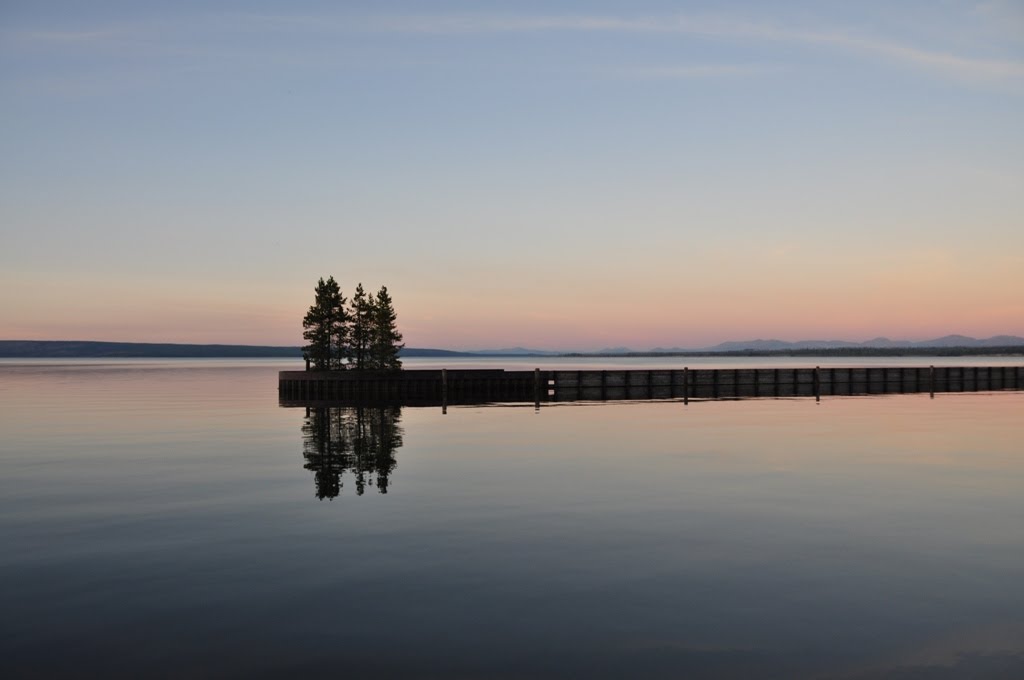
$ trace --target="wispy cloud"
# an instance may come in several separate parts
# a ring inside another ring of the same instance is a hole
[[[689,64],[615,69],[608,71],[608,75],[630,78],[655,80],[660,79],[694,79],[753,76],[779,71],[778,68],[765,65],[753,64],[713,64]]]
[[[380,17],[367,20],[361,27],[367,30],[452,34],[496,33],[555,31],[672,34],[728,39],[737,39],[812,45],[878,57],[891,61],[927,68],[958,77],[996,80],[1024,77],[1024,62],[1015,60],[983,58],[918,47],[894,41],[867,37],[836,30],[796,30],[765,23],[675,15],[664,17],[561,16],[426,16]]]
[[[140,41],[166,45],[200,27],[207,37],[234,32],[272,36],[276,34],[340,35],[357,33],[447,35],[468,35],[555,32],[673,35],[754,43],[775,43],[807,46],[848,53],[931,71],[947,76],[976,81],[1024,81],[1024,60],[988,57],[930,48],[841,29],[798,29],[771,23],[736,18],[678,15],[652,16],[440,14],[418,15],[323,15],[236,13],[211,15],[154,26],[118,26],[97,30],[4,32],[4,39],[35,44],[82,45],[127,42],[140,49]],[[747,75],[772,69],[742,65],[688,65],[649,68],[645,77],[682,78]],[[645,76],[642,69],[633,75]]]
[[[1002,60],[967,57],[945,52],[932,51],[890,42],[869,39],[838,33],[810,33],[779,31],[776,39],[824,45],[873,55],[896,61],[937,70],[960,77],[991,79],[1007,79],[1024,77],[1024,61]]]

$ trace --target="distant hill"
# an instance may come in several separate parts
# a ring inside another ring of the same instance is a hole
[[[853,348],[883,348],[887,349],[910,348],[920,349],[925,348],[975,348],[1024,346],[1024,338],[1016,336],[1003,335],[985,339],[978,339],[961,335],[949,335],[937,339],[922,341],[893,340],[881,337],[859,343],[839,340],[808,340],[791,342],[774,339],[724,342],[704,350],[710,352],[763,351],[830,349]]]
[[[426,348],[403,348],[400,352],[400,357],[419,357],[423,358],[436,357],[470,357],[475,356],[475,353],[457,351],[440,349]]]
[[[474,356],[556,356],[562,353],[554,351],[517,347],[512,348],[476,350],[460,354]]]
[[[56,341],[0,340],[0,358],[273,358],[277,357],[301,359],[302,353],[300,347],[205,344],[141,343],[89,341]],[[474,356],[466,353],[439,349],[419,348],[405,348],[400,355],[404,357]]]
[[[846,356],[869,356],[883,352],[892,357],[902,353],[925,355],[932,351],[937,354],[947,354],[955,350],[970,350],[976,353],[989,353],[1003,349],[1024,351],[1024,338],[1007,334],[979,340],[961,335],[951,335],[931,340],[915,342],[881,337],[859,343],[839,340],[810,340],[791,342],[774,339],[724,342],[704,349],[668,348],[660,347],[645,351],[632,350],[626,347],[615,347],[591,353],[562,352],[518,347],[488,350],[462,351],[428,348],[404,348],[400,356],[407,358],[481,357],[616,356],[748,354],[786,354],[810,356],[815,352]],[[300,347],[276,346],[78,341],[0,340],[0,358],[302,358]]]
[[[922,341],[892,340],[881,336],[864,342],[855,342],[839,340],[808,340],[791,342],[774,339],[762,339],[724,342],[714,346],[701,349],[673,347],[669,348],[659,347],[646,351],[631,351],[626,348],[614,348],[591,353],[567,353],[567,356],[632,356],[636,357],[669,356],[711,357],[716,356],[782,356],[805,357],[822,356],[845,357],[894,356],[961,356],[984,355],[1024,355],[1024,338],[1010,335],[1002,335],[984,339],[977,339],[961,335],[950,335],[930,340]]]

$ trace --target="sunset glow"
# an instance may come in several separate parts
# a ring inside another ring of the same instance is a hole
[[[1018,3],[858,5],[859,16],[811,3],[743,7],[588,4],[438,5],[427,16],[418,3],[290,4],[287,9],[195,3],[169,11],[98,4],[52,11],[19,2],[0,10],[0,89],[4,104],[0,201],[0,339],[70,339],[296,345],[301,343],[301,318],[319,276],[334,275],[348,295],[358,282],[391,290],[408,346],[470,349],[521,346],[555,349],[690,347],[751,338],[867,340],[876,336],[920,340],[956,333],[980,337],[1024,333],[1024,15]]]

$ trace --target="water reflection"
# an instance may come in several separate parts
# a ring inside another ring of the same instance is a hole
[[[318,499],[333,499],[342,493],[346,476],[352,476],[356,495],[363,495],[368,487],[375,487],[379,493],[387,493],[391,474],[396,466],[395,451],[403,445],[403,430],[400,424],[401,406],[371,406],[350,406],[312,407],[306,409],[306,416],[302,424],[304,468],[314,472],[315,494]]]
[[[0,677],[133,677],[146,668],[174,677],[288,677],[343,668],[350,677],[711,678],[1024,678],[1024,458],[1021,454],[1024,391],[850,398],[744,400],[543,405],[540,418],[529,407],[453,408],[404,406],[383,452],[379,410],[351,404],[310,403],[283,410],[270,398],[279,366],[6,370],[0,365],[0,612]],[[337,495],[344,508],[312,501],[314,489],[319,497]],[[389,496],[377,496],[378,490],[381,456]],[[359,469],[365,495],[356,499]]]

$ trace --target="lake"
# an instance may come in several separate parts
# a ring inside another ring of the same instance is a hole
[[[708,401],[562,403],[434,408],[281,408],[277,398],[277,371],[298,365],[282,360],[0,361],[0,673],[5,677],[275,677],[302,674],[354,677],[807,678],[1021,678],[1024,672],[1024,392]],[[412,360],[408,367],[695,367],[921,365],[1019,365],[1021,358],[913,358],[852,359],[548,359]]]

